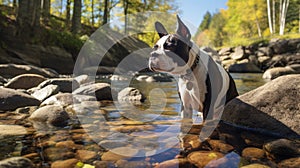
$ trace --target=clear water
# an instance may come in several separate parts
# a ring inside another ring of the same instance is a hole
[[[149,162],[154,163],[172,159],[179,153],[180,148],[178,144],[178,135],[180,132],[180,114],[181,106],[176,83],[174,80],[170,82],[154,82],[152,83],[133,81],[129,85],[138,89],[148,97],[144,103],[133,106],[126,104],[122,104],[118,105],[111,102],[103,103],[101,109],[105,110],[105,114],[99,112],[99,111],[84,115],[78,117],[80,121],[81,125],[74,123],[68,127],[55,129],[49,133],[40,133],[30,126],[26,126],[31,131],[28,135],[11,140],[7,139],[0,146],[0,155],[1,159],[15,156],[21,156],[36,153],[37,155],[31,158],[39,167],[49,167],[51,163],[58,159],[53,159],[52,155],[50,158],[51,150],[53,155],[58,155],[61,152],[55,147],[55,143],[68,140],[72,140],[81,148],[101,153],[110,150],[114,150],[115,146],[124,146],[123,155],[131,156],[132,152],[139,157],[133,157],[128,160],[139,160],[148,158]],[[241,74],[237,73],[231,75],[234,79],[239,93],[242,94],[263,85],[266,81],[261,78],[262,74]],[[1,124],[12,123],[15,121],[8,120],[7,116],[3,114],[0,118]],[[119,91],[127,81],[118,81],[116,85]],[[100,143],[103,144],[102,148],[98,148]],[[100,154],[94,160],[99,160]],[[75,157],[71,154],[70,158]],[[58,158],[63,160],[67,158]],[[91,160],[87,163],[93,163]],[[74,149],[69,152],[74,152]]]

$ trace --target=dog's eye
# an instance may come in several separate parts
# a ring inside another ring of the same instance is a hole
[[[158,45],[154,45],[153,49],[156,50],[158,49]]]
[[[171,43],[167,43],[164,45],[164,49],[166,50],[170,50],[175,46]]]

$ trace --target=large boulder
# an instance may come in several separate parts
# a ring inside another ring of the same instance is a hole
[[[274,133],[280,136],[291,138],[299,138],[300,130],[300,117],[299,113],[300,109],[299,103],[300,97],[300,75],[286,75],[273,80],[258,88],[240,96],[236,98],[231,101],[226,105],[223,113],[222,120],[238,125],[244,126],[255,129],[267,131],[271,133]]]
[[[55,85],[59,86],[59,91],[62,92],[66,92],[71,93],[71,92],[79,87],[79,83],[73,78],[51,78],[53,79],[49,79],[41,83],[38,87],[39,88],[43,88],[47,86],[48,85]]]
[[[0,111],[11,111],[16,109],[20,107],[31,106],[36,106],[40,105],[40,101],[29,95],[22,92],[17,91],[12,89],[6,88],[0,88],[0,102],[1,106],[0,107]]]
[[[18,75],[25,74],[36,74],[41,75],[45,77],[57,77],[58,75],[54,70],[39,68],[35,66],[30,65],[26,65],[8,64],[0,64],[0,76],[6,77],[9,78],[14,77]]]
[[[58,93],[60,89],[58,85],[48,85],[42,88],[43,89],[38,89],[34,91],[31,95],[37,99],[41,101],[43,101],[52,95],[56,94]]]
[[[18,89],[30,89],[30,88],[38,86],[40,83],[46,80],[46,78],[40,75],[34,74],[21,74],[23,75],[19,75],[13,78],[5,85],[7,88]]]
[[[89,85],[83,86],[73,91],[73,94],[86,95],[94,96],[96,97],[98,101],[103,100],[112,100],[113,96],[112,98],[113,95],[110,84],[106,83],[94,83]]]
[[[265,79],[274,79],[280,76],[286,75],[289,74],[299,74],[300,72],[300,64],[294,64],[296,65],[292,65],[284,67],[279,67],[271,68],[264,72],[263,77]]]
[[[247,54],[246,56],[245,49],[245,47],[241,46],[237,47],[236,47],[234,51],[231,55],[231,58],[235,60],[241,60],[245,58],[246,58]]]
[[[69,117],[68,113],[64,110],[62,106],[54,105],[48,105],[50,106],[45,106],[38,109],[31,114],[30,119],[30,120],[39,122],[43,123],[47,123],[54,126],[64,126],[66,125],[69,118]]]
[[[256,66],[256,65],[251,62],[247,62],[243,63],[239,63],[230,65],[228,69],[229,72],[247,73],[257,73],[261,72],[260,68]]]

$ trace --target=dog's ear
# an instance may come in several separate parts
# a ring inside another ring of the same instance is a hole
[[[178,27],[176,31],[176,33],[182,37],[183,37],[187,40],[189,41],[191,37],[190,31],[189,30],[186,25],[182,22],[178,15],[177,14]]]
[[[157,21],[156,23],[155,21],[155,28],[160,38],[168,34],[167,30],[165,28],[161,23]]]

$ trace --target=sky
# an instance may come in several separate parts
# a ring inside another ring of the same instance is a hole
[[[203,18],[206,12],[209,11],[212,15],[212,13],[216,13],[219,9],[227,9],[227,8],[226,4],[228,0],[176,0],[178,6],[181,13],[180,15],[182,19],[187,25],[190,28],[191,34],[195,34],[195,33]]]

